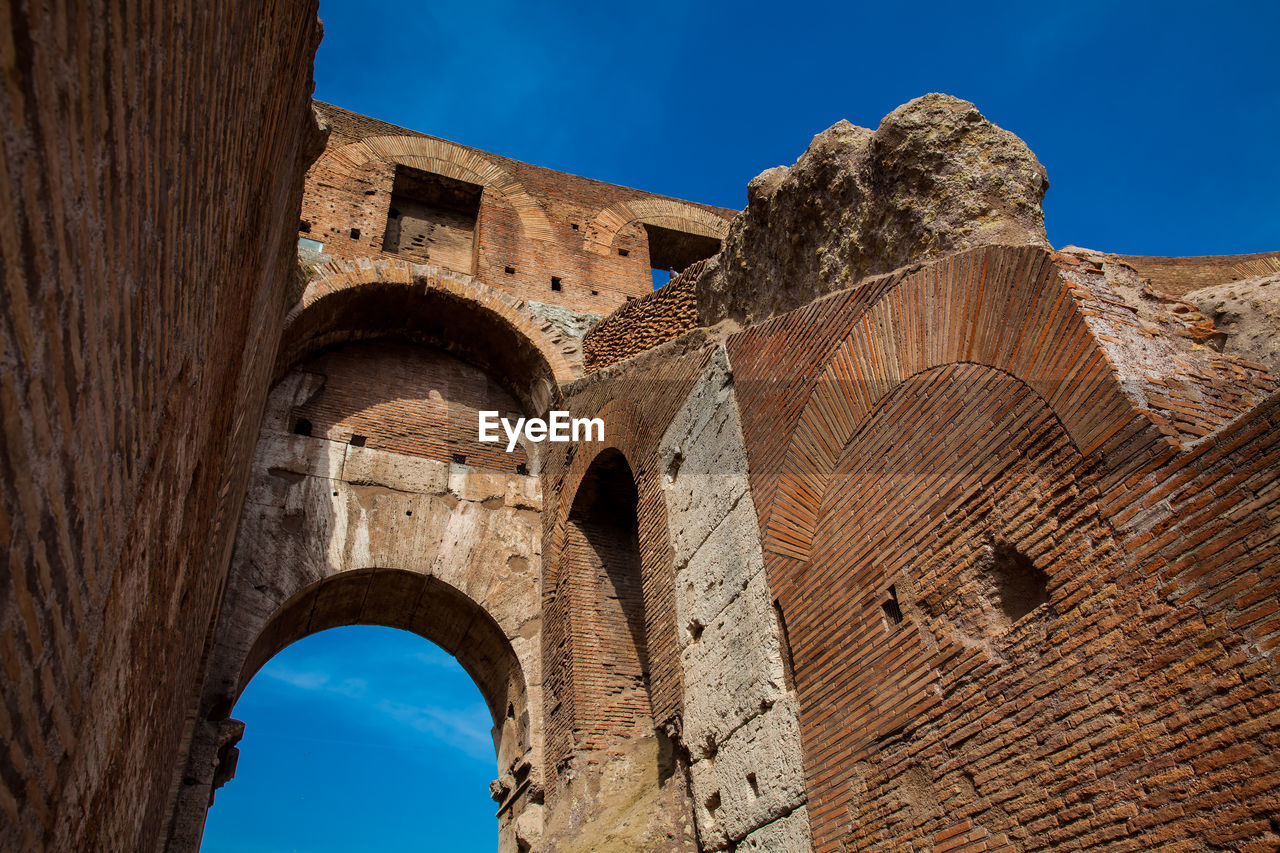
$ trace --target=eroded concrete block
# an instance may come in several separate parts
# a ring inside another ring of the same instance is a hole
[[[797,705],[793,697],[787,696],[733,733],[714,756],[694,763],[690,769],[700,836],[704,849],[721,850],[803,805],[806,798]]]
[[[794,811],[753,832],[737,844],[735,849],[736,853],[747,853],[747,851],[760,851],[760,853],[786,853],[811,849],[811,837],[807,806],[801,806]]]

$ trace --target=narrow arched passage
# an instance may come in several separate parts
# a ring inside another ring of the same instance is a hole
[[[653,718],[649,694],[649,670],[637,515],[638,493],[630,467],[621,452],[609,448],[596,457],[578,489],[569,517],[565,552],[570,574],[584,589],[570,620],[575,662],[583,670],[575,682],[575,698],[582,710],[579,716],[604,723],[600,730],[588,733],[578,742],[593,745],[652,728]]]

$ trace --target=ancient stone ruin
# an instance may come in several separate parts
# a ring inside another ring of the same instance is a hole
[[[0,538],[8,555],[1,610],[0,849],[197,851],[209,803],[236,770],[239,694],[266,660],[301,637],[332,627],[366,623],[412,630],[458,657],[492,712],[500,851],[1275,850],[1280,843],[1280,398],[1276,344],[1280,253],[1216,258],[1138,258],[1047,243],[1041,204],[1049,179],[1030,149],[963,100],[930,93],[891,112],[875,130],[837,122],[795,161],[757,176],[740,213],[561,174],[311,101],[310,64],[319,36],[313,4],[284,0],[219,8],[173,2],[127,25],[114,5],[16,15],[5,56],[0,383]],[[603,421],[604,440],[483,442],[476,431],[480,412],[539,418],[554,410]],[[654,291],[652,269],[678,273]]]

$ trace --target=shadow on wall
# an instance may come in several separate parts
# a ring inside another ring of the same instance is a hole
[[[614,723],[621,729],[652,730],[653,717],[649,699],[649,674],[637,520],[638,495],[630,467],[620,451],[608,449],[595,459],[578,489],[569,517],[567,550],[575,575],[588,581],[593,602],[573,615],[589,614],[590,626],[584,625],[576,632],[575,657],[579,663],[594,660],[602,671],[590,682],[594,690],[588,705],[589,720],[634,720],[630,727],[624,722]]]

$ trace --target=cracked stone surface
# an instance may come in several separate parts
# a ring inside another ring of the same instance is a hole
[[[796,700],[786,686],[781,644],[766,581],[755,506],[747,490],[747,466],[730,365],[721,347],[664,435],[658,454],[665,471],[663,487],[675,560],[677,623],[685,685],[683,735],[692,763],[689,771],[701,850],[724,850],[760,831],[757,844],[785,843],[788,851],[811,850],[805,818],[803,834],[798,821],[766,831],[767,827],[802,808],[806,798]]]
[[[1230,282],[1189,292],[1182,298],[1197,307],[1199,312],[1213,321],[1218,331],[1226,335],[1221,352],[1239,356],[1264,365],[1275,376],[1280,375],[1280,337],[1275,333],[1280,327],[1280,273],[1245,280]]]
[[[723,251],[698,281],[700,323],[708,326],[728,317],[746,325],[808,303],[818,296],[857,284],[863,278],[980,245],[1048,245],[1041,204],[1048,185],[1047,172],[1021,139],[986,120],[972,103],[936,92],[916,99],[889,113],[875,131],[841,121],[817,136],[794,166],[772,168],[753,179],[748,188],[748,206],[733,222]]]

